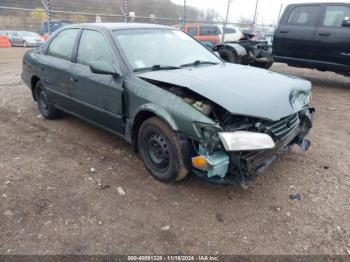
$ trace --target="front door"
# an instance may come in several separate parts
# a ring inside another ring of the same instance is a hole
[[[73,111],[83,118],[117,133],[124,133],[123,114],[123,78],[110,75],[95,74],[91,72],[89,65],[94,62],[106,62],[111,63],[118,67],[116,59],[111,50],[107,40],[101,32],[92,30],[85,29],[82,33],[77,51],[76,62],[72,67],[71,72],[71,83],[70,94],[75,103],[75,107]]]
[[[349,5],[343,4],[326,4],[324,10],[324,14],[322,22],[320,27],[318,28],[316,36],[316,42],[314,54],[314,59],[320,61],[350,67],[350,27],[343,26],[344,18],[349,17],[350,19],[350,9]]]

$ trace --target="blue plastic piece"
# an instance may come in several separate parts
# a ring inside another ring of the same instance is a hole
[[[209,165],[208,171],[208,174],[207,174],[209,178],[217,176],[223,178],[225,177],[228,172],[229,165],[230,163],[230,159],[228,155],[224,152],[218,152],[211,155],[202,147],[200,146],[199,150],[199,154],[206,157]]]

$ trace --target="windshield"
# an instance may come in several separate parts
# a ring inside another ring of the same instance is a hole
[[[129,62],[135,71],[144,68],[151,68],[155,66],[171,69],[171,67],[175,69],[184,65],[193,63],[195,65],[202,64],[197,61],[203,61],[206,66],[210,66],[212,64],[222,63],[222,61],[199,43],[184,33],[178,30],[160,29],[133,29],[129,30],[118,30],[113,32],[114,37],[121,47]]]

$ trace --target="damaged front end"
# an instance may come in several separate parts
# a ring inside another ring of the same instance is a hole
[[[192,165],[192,170],[195,174],[209,182],[221,184],[241,185],[245,186],[254,178],[257,173],[262,172],[280,155],[289,152],[292,145],[297,144],[304,150],[308,150],[310,143],[305,138],[312,127],[312,116],[314,109],[308,107],[311,97],[310,93],[298,90],[290,93],[289,102],[292,108],[290,115],[275,121],[260,117],[244,116],[232,113],[222,106],[186,87],[147,78],[142,79],[181,98],[183,103],[187,104],[207,117],[211,123],[192,122],[193,127],[191,129],[195,130],[196,136],[187,136],[190,145],[190,157]]]
[[[276,121],[270,121],[238,116],[224,117],[220,130],[216,130],[212,127],[196,124],[197,128],[202,134],[202,140],[198,145],[197,155],[192,158],[192,162],[194,169],[194,173],[210,182],[222,184],[229,184],[246,186],[257,174],[264,171],[281,155],[289,152],[292,145],[299,145],[305,152],[309,148],[311,144],[305,137],[309,132],[312,127],[312,118],[313,108],[305,108],[304,110]]]

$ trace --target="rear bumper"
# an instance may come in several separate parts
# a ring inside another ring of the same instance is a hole
[[[29,75],[23,70],[21,74],[21,78],[24,83],[25,83],[27,87],[31,88],[31,80]]]
[[[245,184],[250,181],[259,173],[263,172],[280,156],[289,153],[292,145],[296,144],[301,146],[304,150],[308,150],[311,143],[304,138],[309,132],[312,127],[312,114],[315,110],[310,108],[300,113],[300,123],[292,130],[281,139],[275,142],[275,149],[246,152],[239,152],[229,153],[230,157],[230,162],[229,171],[224,178],[214,177],[209,178],[206,172],[204,172],[197,170],[193,170],[195,174],[211,183],[221,184],[236,185]]]

